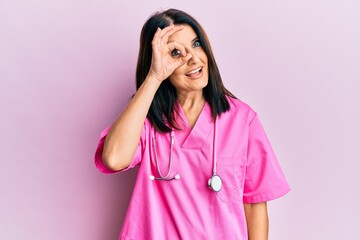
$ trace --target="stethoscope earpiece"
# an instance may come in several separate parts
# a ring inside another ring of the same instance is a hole
[[[180,179],[180,175],[178,174],[175,175],[175,176],[171,178],[167,177],[161,177],[157,178],[152,175],[149,176],[149,179],[152,180],[162,180],[167,181],[174,180],[178,180]]]

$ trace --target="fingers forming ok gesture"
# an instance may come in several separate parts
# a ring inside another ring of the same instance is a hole
[[[152,45],[152,49],[153,51],[152,56],[152,60],[150,69],[149,74],[152,74],[157,80],[162,81],[166,79],[171,75],[174,70],[187,62],[191,57],[190,53],[186,54],[185,48],[179,44],[175,42],[168,43],[169,37],[175,33],[182,30],[183,26],[170,25],[162,30],[158,28],[153,38]]]

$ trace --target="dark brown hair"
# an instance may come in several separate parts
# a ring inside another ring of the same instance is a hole
[[[212,110],[212,115],[214,119],[223,112],[229,110],[230,106],[228,101],[226,95],[234,97],[224,86],[207,36],[201,25],[192,17],[188,14],[182,11],[174,9],[169,9],[162,12],[157,12],[147,20],[142,29],[140,39],[140,45],[136,73],[136,88],[139,89],[148,74],[151,65],[152,53],[152,47],[151,42],[158,27],[162,29],[172,24],[177,25],[186,24],[193,28],[208,59],[208,65],[209,77],[207,86],[203,90],[203,94],[205,99],[209,104]],[[147,117],[153,126],[160,132],[169,132],[173,128],[178,129],[178,125],[174,119],[174,105],[177,99],[175,87],[168,80],[164,80],[157,91],[150,107]]]

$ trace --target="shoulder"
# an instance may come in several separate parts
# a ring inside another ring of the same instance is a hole
[[[245,122],[248,124],[254,119],[257,114],[248,104],[241,100],[233,97],[227,96],[227,99],[231,108],[228,111],[224,113],[224,117],[235,118],[236,120],[240,120]]]

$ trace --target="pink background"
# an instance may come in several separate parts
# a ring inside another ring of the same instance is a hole
[[[92,161],[100,131],[114,120],[134,91],[134,75],[140,30],[147,17],[156,10],[172,7],[183,9],[197,18],[207,31],[226,86],[241,99],[248,103],[258,112],[292,188],[288,196],[269,203],[270,223],[270,240],[349,240],[358,239],[360,187],[360,148],[359,144],[360,130],[360,72],[360,4],[358,0],[250,1],[135,1],[97,1],[73,0],[49,1],[1,0],[0,5],[0,129],[1,135],[0,202],[0,239],[73,240],[116,240],[121,227],[136,175],[136,170],[111,176],[98,173]]]

